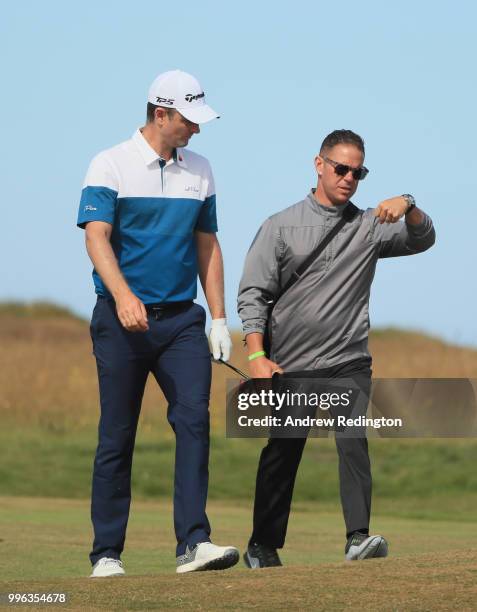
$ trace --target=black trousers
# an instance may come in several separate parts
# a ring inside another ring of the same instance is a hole
[[[284,545],[296,475],[307,438],[270,438],[261,453],[257,473],[252,536],[249,541],[264,544],[279,549]],[[362,437],[347,437],[336,431],[335,438],[339,461],[340,494],[346,528],[347,536],[356,531],[368,532],[370,519],[372,482],[367,440],[364,432]],[[305,373],[308,378],[352,378],[354,383],[359,387],[365,396],[369,397],[371,382],[371,359],[367,357],[358,359],[331,367]]]

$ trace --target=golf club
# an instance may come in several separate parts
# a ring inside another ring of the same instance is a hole
[[[214,363],[217,363],[222,364],[226,366],[238,374],[245,380],[250,380],[250,377],[244,373],[239,369],[225,361],[220,358],[218,360],[214,359],[214,358],[211,352],[211,358]]]

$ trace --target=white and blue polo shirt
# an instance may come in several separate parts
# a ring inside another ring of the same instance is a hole
[[[146,304],[190,300],[197,296],[197,257],[194,231],[217,232],[215,186],[209,162],[205,158],[186,149],[178,149],[169,161],[162,160],[147,142],[138,128],[131,139],[98,154],[92,161],[87,173],[81,198],[77,224],[83,229],[89,221],[102,221],[112,224],[111,244],[123,275],[134,294]],[[111,296],[94,269],[93,276],[96,293],[105,296]]]

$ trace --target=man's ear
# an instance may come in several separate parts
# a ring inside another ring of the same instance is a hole
[[[164,123],[167,113],[167,109],[166,109],[162,107],[159,107],[155,109],[155,119],[160,121],[159,122],[160,126]]]
[[[319,177],[320,176],[321,176],[323,169],[323,165],[324,163],[322,157],[319,155],[318,154],[315,158],[314,163],[316,171]]]

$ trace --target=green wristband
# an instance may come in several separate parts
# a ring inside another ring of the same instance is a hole
[[[251,361],[259,357],[267,355],[265,354],[267,353],[263,350],[250,354],[248,357],[248,360]]]

